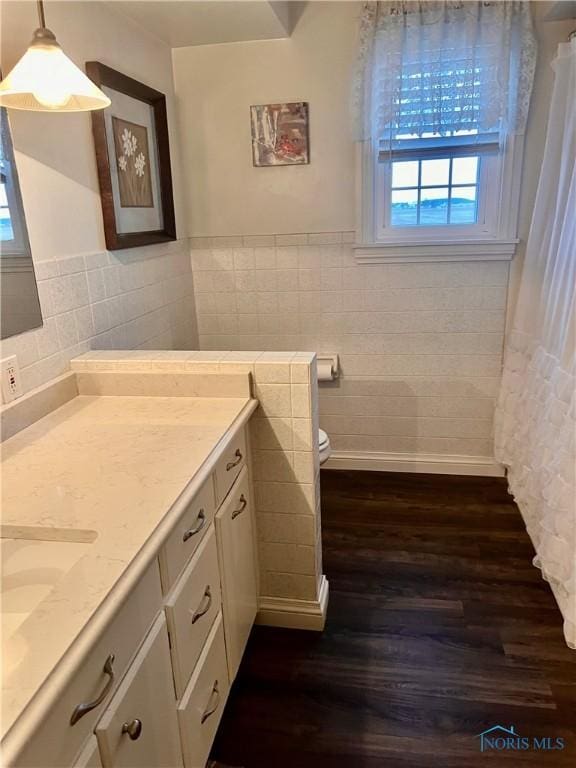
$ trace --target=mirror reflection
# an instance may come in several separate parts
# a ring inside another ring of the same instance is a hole
[[[5,109],[0,109],[0,305],[0,336],[3,339],[43,325],[33,264],[11,138],[9,123]]]

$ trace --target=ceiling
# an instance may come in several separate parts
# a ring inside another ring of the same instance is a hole
[[[266,0],[210,0],[114,0],[113,7],[174,48],[207,44],[282,38],[289,37],[306,3],[287,0],[270,1]]]

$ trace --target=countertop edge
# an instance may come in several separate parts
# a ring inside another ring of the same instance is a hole
[[[108,625],[133,588],[157,555],[159,550],[188,504],[214,469],[223,452],[228,437],[246,424],[258,406],[258,400],[250,399],[211,451],[202,465],[166,513],[160,518],[157,526],[146,542],[128,565],[114,586],[85,625],[76,639],[2,738],[2,764],[9,764],[16,759],[33,730],[38,727],[49,710],[62,693],[91,647]]]

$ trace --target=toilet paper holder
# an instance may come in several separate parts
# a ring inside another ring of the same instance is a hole
[[[333,381],[339,377],[339,357],[337,353],[331,354],[317,354],[317,377],[319,382],[329,381]]]

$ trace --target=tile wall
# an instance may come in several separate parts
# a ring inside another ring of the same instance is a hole
[[[197,346],[193,283],[187,239],[176,242],[118,252],[98,252],[66,258],[35,262],[35,268],[44,325],[38,329],[3,340],[1,357],[16,354],[20,366],[24,391],[29,391],[68,369],[70,359],[89,349],[123,348],[192,349]]]
[[[322,578],[321,522],[318,447],[318,404],[315,355],[297,352],[152,352],[97,351],[84,354],[72,362],[72,369],[80,374],[90,371],[187,372],[214,374],[251,373],[259,406],[250,423],[250,438],[253,460],[253,473],[260,567],[260,594],[262,598],[282,598],[317,602]]]
[[[192,258],[200,349],[306,350],[340,354],[342,374],[338,382],[320,385],[320,424],[330,435],[334,451],[491,457],[492,453],[492,419],[501,370],[508,276],[508,262],[413,263],[358,266],[352,250],[353,232],[192,239]]]

